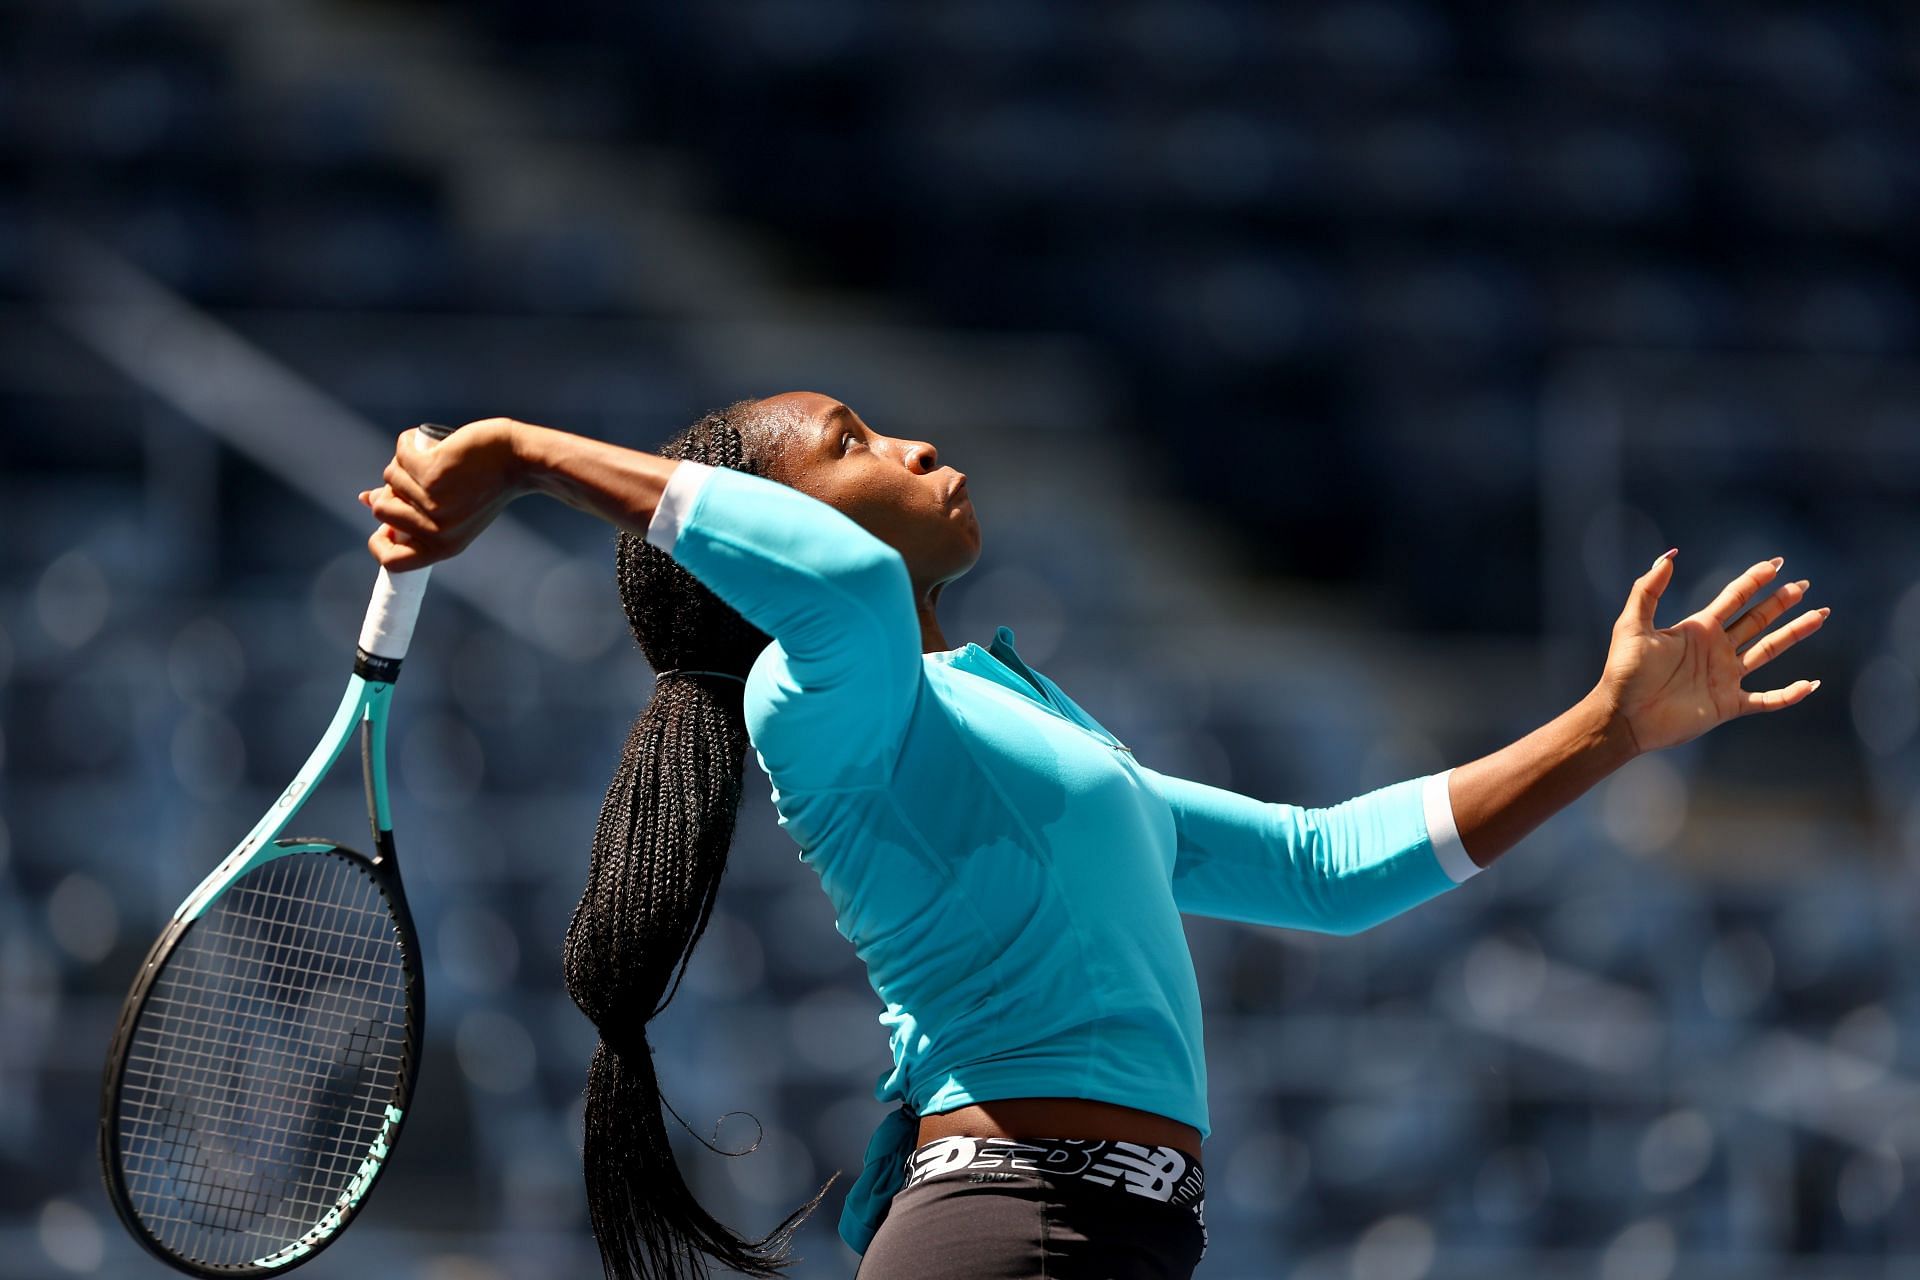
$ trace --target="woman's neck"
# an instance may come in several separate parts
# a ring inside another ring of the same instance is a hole
[[[938,599],[945,583],[936,583],[925,591],[916,593],[916,606],[921,632],[923,654],[950,649],[936,615]]]

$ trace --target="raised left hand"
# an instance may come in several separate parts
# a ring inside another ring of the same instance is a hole
[[[1654,628],[1655,610],[1674,572],[1670,552],[1636,581],[1614,629],[1604,672],[1595,694],[1604,698],[1637,752],[1648,752],[1684,743],[1729,720],[1755,712],[1780,710],[1802,702],[1820,683],[1803,679],[1778,689],[1752,693],[1741,688],[1742,677],[1768,663],[1822,626],[1830,609],[1811,610],[1767,635],[1767,628],[1805,595],[1807,581],[1788,582],[1747,613],[1740,613],[1781,571],[1774,561],[1762,561],[1729,583],[1709,605],[1667,628]]]

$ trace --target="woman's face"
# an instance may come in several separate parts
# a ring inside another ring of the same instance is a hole
[[[776,479],[830,504],[901,553],[918,594],[962,575],[978,560],[982,533],[961,472],[940,464],[933,444],[879,434],[841,401],[813,392],[788,392],[758,401],[759,419],[774,435],[772,470]]]

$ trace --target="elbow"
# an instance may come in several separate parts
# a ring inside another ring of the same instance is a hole
[[[1350,937],[1363,933],[1382,923],[1381,919],[1368,917],[1340,916],[1329,919],[1321,924],[1316,931],[1343,938]]]
[[[1315,931],[1338,937],[1352,937],[1374,928],[1396,913],[1371,896],[1353,891],[1357,886],[1336,883],[1328,887],[1331,891],[1316,895],[1313,927]]]
[[[920,651],[920,625],[911,580],[904,560],[898,551],[877,539],[850,540],[836,550],[835,563],[818,579],[837,603],[808,615],[805,636],[782,637],[794,648],[819,655],[834,651],[848,656],[849,661],[832,663],[847,679],[869,679],[872,672],[864,665],[881,655],[918,655]],[[866,654],[860,663],[852,663],[851,655]]]
[[[872,546],[862,550],[856,561],[848,566],[847,572],[857,598],[872,602],[875,614],[887,624],[898,625],[903,621],[917,640],[919,632],[918,611],[915,603],[910,575],[903,557],[896,549],[876,538]]]
[[[875,537],[870,542],[851,554],[848,572],[879,595],[895,593],[911,598],[910,576],[903,556],[896,548]]]

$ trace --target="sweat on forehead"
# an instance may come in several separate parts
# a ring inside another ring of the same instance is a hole
[[[818,393],[806,392],[789,392],[766,397],[753,402],[738,424],[751,452],[777,457],[788,448],[811,437],[818,429],[822,416],[838,406],[839,402]]]

